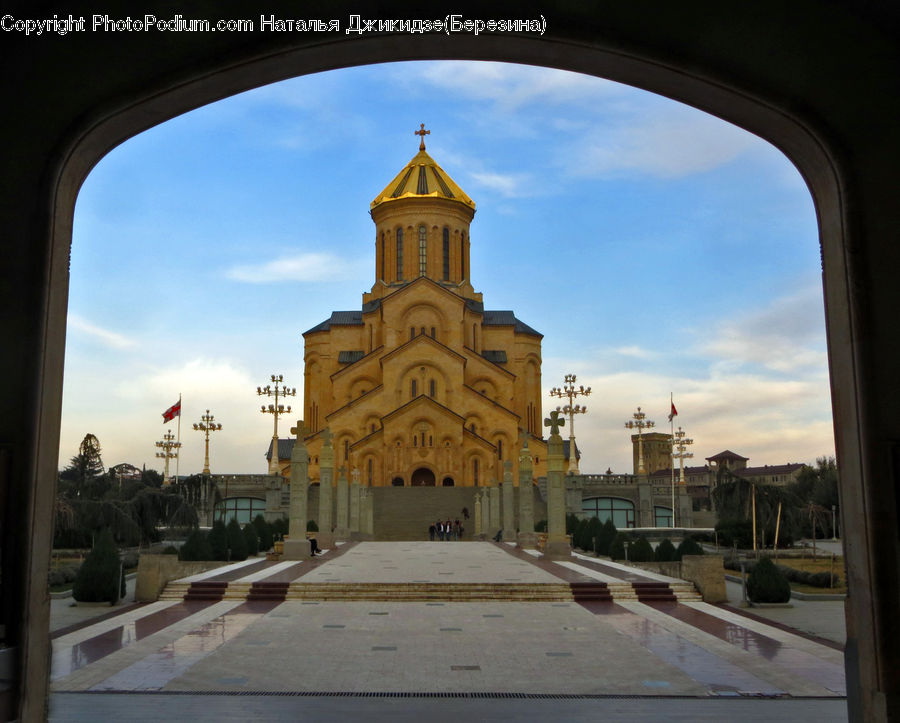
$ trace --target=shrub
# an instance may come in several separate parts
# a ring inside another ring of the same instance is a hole
[[[718,540],[720,545],[728,547],[736,546],[741,549],[750,549],[753,545],[752,526],[752,522],[748,520],[741,520],[732,519],[728,520],[723,520],[716,524],[715,529],[718,536]]]
[[[288,532],[289,522],[287,518],[283,517],[277,519],[271,523],[272,534],[278,536],[278,539],[282,539]]]
[[[637,540],[632,543],[629,550],[629,560],[636,562],[646,562],[653,561],[654,557],[654,552],[651,545],[644,536],[639,536]]]
[[[591,517],[588,521],[586,536],[587,549],[595,552],[595,545],[598,550],[599,549],[601,529],[602,529],[602,525],[597,517]]]
[[[189,535],[179,552],[179,559],[185,561],[207,561],[215,559],[206,533],[199,529],[194,529]]]
[[[307,521],[306,531],[311,532],[309,531],[315,532],[320,531],[317,522],[311,519]]]
[[[573,534],[573,546],[586,551],[592,550],[591,540],[588,532],[589,524],[589,519],[583,519],[578,521],[578,523]]]
[[[128,570],[132,570],[137,568],[139,563],[139,554],[135,552],[126,552],[122,557],[122,561],[124,568]]]
[[[50,570],[48,574],[48,583],[50,587],[59,587],[66,584],[64,577],[61,570]]]
[[[654,556],[654,560],[662,562],[676,560],[676,549],[672,542],[667,537],[660,542],[655,551]]]
[[[608,549],[608,556],[613,560],[625,560],[625,542],[628,541],[628,537],[623,533],[617,532],[610,543]]]
[[[265,552],[269,551],[273,547],[274,541],[271,525],[267,522],[262,514],[258,514],[253,520],[253,524],[256,529],[259,540],[258,550]]]
[[[227,545],[230,550],[230,561],[241,561],[246,559],[248,555],[247,547],[242,530],[236,518],[232,517],[226,528]]]
[[[692,537],[688,536],[680,543],[676,550],[676,554],[674,559],[680,561],[684,555],[701,555],[705,553],[702,548]]]
[[[110,531],[106,529],[98,534],[94,546],[82,565],[74,582],[73,591],[73,596],[76,601],[85,602],[109,602],[114,605],[119,599],[119,590],[120,562],[117,549]]]
[[[791,594],[790,585],[786,577],[769,558],[761,558],[750,572],[747,578],[747,594],[752,602],[765,603],[783,603],[789,601]]]
[[[169,555],[178,555],[179,553],[178,548],[173,545],[168,545],[162,550],[162,554]]]
[[[210,548],[210,560],[216,560],[223,561],[228,559],[228,542],[225,524],[221,520],[215,522],[207,538]]]
[[[243,533],[248,555],[249,556],[256,556],[259,550],[259,540],[255,526],[251,523],[246,523],[243,528]]]
[[[570,535],[574,534],[579,522],[579,520],[576,515],[572,514],[567,514],[565,518],[565,525],[566,529],[565,534]]]
[[[597,552],[601,555],[609,555],[610,546],[617,534],[617,530],[610,517],[599,527],[597,535],[598,539],[597,544]]]
[[[546,519],[535,522],[534,526],[535,532],[543,533],[547,531],[548,523]]]

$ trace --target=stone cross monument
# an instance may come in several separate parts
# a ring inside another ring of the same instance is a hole
[[[351,475],[352,480],[350,484],[349,495],[349,526],[351,539],[359,539],[360,527],[360,494],[359,469],[353,468]]]
[[[336,503],[336,524],[335,535],[336,539],[346,541],[350,539],[349,516],[349,499],[348,480],[346,474],[346,468],[342,465],[338,478],[336,492],[337,496]]]
[[[319,525],[320,529],[317,539],[319,546],[325,549],[331,549],[334,545],[333,527],[332,523],[334,471],[334,451],[332,443],[333,436],[329,428],[325,428],[321,433],[324,443],[319,453],[320,467],[319,512]]]
[[[554,409],[544,423],[551,430],[548,442],[547,470],[547,498],[548,536],[543,557],[549,559],[568,559],[571,555],[571,548],[567,538],[565,526],[566,496],[564,473],[564,460],[563,441],[559,433],[559,427],[565,425],[565,420],[559,418],[559,412]]]
[[[308,493],[309,481],[308,470],[309,458],[303,437],[310,432],[301,419],[290,431],[297,437],[292,451],[290,469],[289,531],[288,539],[284,541],[283,557],[288,560],[307,559],[310,554],[310,546],[306,537],[306,525],[308,517]],[[273,456],[278,455],[276,449]]]
[[[516,541],[515,508],[515,501],[512,469],[513,465],[512,461],[508,459],[503,462],[504,473],[503,477],[502,498],[503,540]]]

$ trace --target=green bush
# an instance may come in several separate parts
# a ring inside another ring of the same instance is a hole
[[[613,560],[625,560],[625,542],[629,540],[628,536],[618,531],[610,543],[608,549],[608,556]]]
[[[178,555],[179,553],[178,548],[173,545],[168,545],[162,550],[162,554],[167,555]]]
[[[753,544],[752,527],[752,522],[748,520],[741,520],[731,519],[729,520],[723,520],[716,524],[715,528],[718,538],[719,545],[727,547],[731,547],[736,546],[740,549],[747,549],[752,548]]]
[[[267,522],[262,514],[258,514],[253,520],[253,524],[256,529],[259,540],[258,550],[266,552],[273,548],[274,540],[271,525]]]
[[[246,559],[248,555],[248,551],[243,532],[236,518],[232,517],[226,528],[227,544],[230,551],[230,561],[241,561]]]
[[[662,562],[676,560],[676,549],[672,542],[667,537],[660,542],[655,551],[654,556],[654,560]]]
[[[272,532],[274,536],[277,536],[277,539],[283,539],[284,535],[288,534],[289,522],[287,518],[283,517],[277,519],[271,523]]]
[[[789,601],[791,594],[790,585],[787,578],[769,558],[761,558],[750,572],[747,578],[747,594],[752,602],[763,603],[783,603]]]
[[[567,514],[565,518],[565,524],[566,530],[565,534],[570,535],[574,534],[579,522],[577,516],[573,514]]]
[[[543,533],[547,531],[548,523],[546,519],[535,522],[534,526],[535,532]]]
[[[680,561],[684,555],[701,555],[705,553],[702,548],[692,537],[688,536],[679,544],[676,550],[676,554],[674,559]]]
[[[118,552],[110,531],[106,529],[98,534],[93,548],[82,565],[74,582],[73,591],[73,596],[76,601],[83,602],[109,602],[114,605],[119,599],[120,563]]]
[[[591,551],[593,550],[589,533],[589,519],[580,519],[573,534],[573,546],[581,549],[585,551]]]
[[[224,561],[228,559],[228,541],[225,523],[220,520],[215,522],[207,538],[210,548],[210,560]]]
[[[642,534],[638,539],[631,544],[629,551],[629,560],[636,562],[649,562],[654,560],[654,552],[651,545]]]
[[[48,574],[48,583],[51,588],[56,587],[60,587],[66,584],[64,577],[61,570],[50,570]]]
[[[248,556],[256,556],[259,550],[259,538],[255,526],[251,523],[246,523],[243,528],[243,533],[247,550]]]
[[[185,561],[208,561],[216,559],[214,556],[206,533],[199,529],[194,529],[189,535],[179,552],[179,559]]]
[[[139,554],[135,552],[126,552],[122,557],[122,561],[123,565],[126,570],[132,570],[137,568],[139,564]]]
[[[597,552],[601,555],[609,555],[610,546],[617,534],[617,530],[611,518],[609,518],[599,526],[597,535],[598,539],[597,544]]]
[[[320,530],[316,521],[312,519],[307,521],[306,531],[311,532],[309,531],[316,532]]]

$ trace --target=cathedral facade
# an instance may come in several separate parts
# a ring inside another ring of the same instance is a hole
[[[503,462],[511,459],[516,480],[523,433],[528,440],[536,478],[546,473],[546,444],[542,438],[541,381],[541,334],[518,319],[512,311],[487,310],[470,280],[470,228],[476,205],[425,151],[423,126],[419,151],[372,202],[369,210],[374,224],[374,285],[363,295],[361,310],[332,312],[331,317],[304,333],[304,401],[311,480],[319,479],[318,462],[325,428],[331,431],[337,468],[371,486],[485,486],[503,479]]]

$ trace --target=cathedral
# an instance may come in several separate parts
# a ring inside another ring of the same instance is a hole
[[[546,474],[546,444],[542,438],[541,383],[541,334],[506,310],[488,310],[471,282],[470,229],[476,205],[426,151],[424,123],[417,153],[372,201],[369,212],[374,223],[374,285],[363,294],[361,310],[333,311],[329,318],[304,333],[304,399],[311,481],[319,480],[319,456],[324,440],[322,432],[328,428],[333,438],[336,468],[370,486],[484,486],[503,479],[504,460],[511,460],[517,480],[519,450],[527,437],[536,478]]]

